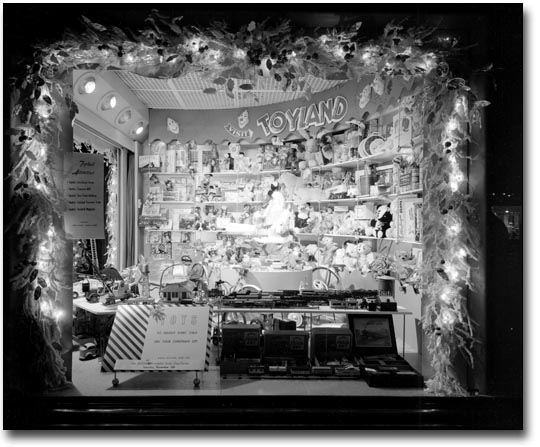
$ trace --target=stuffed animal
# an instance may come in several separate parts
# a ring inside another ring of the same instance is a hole
[[[371,221],[371,225],[374,229],[375,236],[379,238],[385,238],[387,229],[390,228],[390,223],[392,220],[392,215],[390,211],[390,205],[382,204],[377,207],[376,215],[376,219]]]
[[[340,249],[336,250],[333,263],[334,265],[343,266],[345,265],[345,250],[342,248],[338,248]]]
[[[332,232],[334,228],[333,211],[330,207],[326,207],[322,212],[321,224],[320,225],[321,232],[328,234],[332,233]]]
[[[236,170],[239,172],[248,172],[250,167],[251,162],[250,158],[245,156],[244,152],[239,152],[239,153],[236,160]]]
[[[344,245],[344,253],[345,251],[344,260],[345,268],[350,272],[354,271],[358,269],[358,263],[359,253],[357,248],[357,244],[353,241],[347,241]]]
[[[358,270],[363,274],[361,275],[366,275],[370,271],[369,266],[375,260],[375,256],[371,249],[370,244],[362,243],[357,244],[358,255]]]
[[[331,139],[329,135],[324,135],[321,140],[321,146],[322,164],[324,165],[329,164],[334,162],[334,156],[333,147],[331,143]]]
[[[328,266],[332,264],[335,254],[338,249],[337,245],[330,236],[324,236],[321,241],[321,246],[322,256],[320,265]]]
[[[337,232],[337,234],[350,235],[354,234],[357,226],[357,224],[354,211],[348,211],[344,219]]]
[[[304,229],[306,233],[313,233],[318,234],[320,231],[320,226],[322,218],[321,213],[313,210],[310,206],[309,216],[307,221],[307,225]]]

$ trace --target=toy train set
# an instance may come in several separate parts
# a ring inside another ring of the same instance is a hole
[[[365,379],[369,386],[378,387],[423,387],[423,377],[402,358],[397,354],[391,315],[379,315],[382,319],[368,315],[353,322],[352,330],[348,328],[313,328],[309,331],[301,330],[274,330],[262,331],[258,325],[232,324],[223,326],[223,340],[220,361],[220,372],[223,377],[245,376],[250,378],[345,379]]]
[[[326,290],[322,291],[312,290],[305,290],[301,291],[293,290],[284,290],[269,292],[258,292],[248,291],[240,293],[234,292],[222,298],[220,303],[222,307],[258,309],[257,308],[279,309],[288,308],[318,308],[321,306],[328,306],[334,309],[359,309],[397,311],[396,301],[380,303],[378,290],[354,289],[356,290]]]

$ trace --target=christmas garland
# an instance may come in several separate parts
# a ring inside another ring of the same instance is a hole
[[[106,27],[82,17],[86,27],[81,36],[68,32],[61,41],[48,45],[38,45],[34,63],[22,79],[12,79],[14,88],[10,178],[11,193],[9,208],[13,213],[5,232],[16,237],[21,261],[11,273],[11,293],[24,299],[24,314],[34,325],[33,335],[43,347],[36,354],[41,376],[40,388],[49,388],[65,382],[59,334],[55,330],[55,291],[71,284],[56,284],[54,272],[64,249],[62,223],[63,202],[52,179],[47,154],[59,148],[59,111],[67,108],[72,119],[78,111],[72,99],[72,69],[126,70],[148,77],[171,78],[194,73],[213,81],[214,87],[205,90],[209,95],[223,89],[229,96],[239,93],[249,95],[260,77],[272,77],[286,90],[301,91],[307,98],[311,93],[306,75],[335,80],[360,79],[367,75],[374,76],[373,87],[375,92],[382,81],[388,85],[394,76],[424,79],[424,88],[414,104],[423,112],[425,133],[424,180],[424,242],[426,250],[422,272],[424,301],[423,322],[435,375],[427,382],[428,391],[445,395],[465,394],[454,374],[453,361],[458,351],[464,351],[473,364],[475,335],[466,307],[466,287],[472,287],[470,261],[478,259],[477,225],[465,175],[459,162],[464,159],[471,125],[477,123],[479,108],[487,104],[476,100],[462,79],[452,78],[444,59],[455,47],[455,41],[433,39],[433,29],[406,29],[389,23],[380,39],[363,42],[359,32],[362,23],[356,23],[348,29],[330,30],[309,37],[295,31],[287,21],[276,25],[251,22],[232,32],[224,23],[215,23],[204,29],[181,25],[181,17],[170,18],[154,10],[146,20],[148,27],[136,34],[116,27]]]

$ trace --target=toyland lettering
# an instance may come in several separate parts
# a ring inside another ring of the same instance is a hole
[[[157,330],[155,334],[162,337],[154,340],[153,343],[197,343],[200,341],[196,338],[200,331],[191,329],[188,326],[197,326],[198,319],[197,315],[188,316],[187,314],[181,314],[179,315],[171,315],[170,317],[161,319],[159,323],[161,326],[165,326],[167,319],[167,328],[164,330]],[[165,336],[182,336],[187,338],[168,338]],[[193,340],[189,338],[193,336]]]
[[[312,126],[320,126],[341,121],[346,115],[348,108],[348,103],[345,97],[341,96],[321,101],[317,104],[312,104],[308,107],[299,107],[292,110],[289,109],[284,112],[280,111],[276,111],[270,115],[267,113],[257,120],[257,124],[261,126],[266,136],[283,132],[287,127],[290,132],[300,129],[305,129]]]

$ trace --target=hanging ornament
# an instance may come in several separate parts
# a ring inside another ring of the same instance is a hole
[[[168,117],[167,120],[167,130],[172,133],[177,134],[179,134],[179,123],[174,120],[173,119]]]

